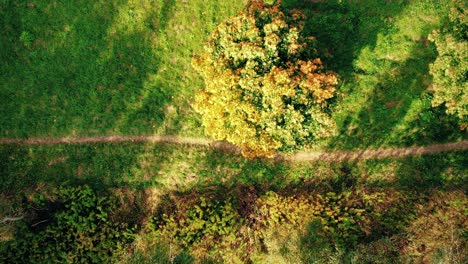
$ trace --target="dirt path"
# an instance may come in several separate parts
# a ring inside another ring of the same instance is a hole
[[[418,146],[399,148],[388,148],[370,149],[350,151],[321,151],[298,153],[291,155],[283,156],[279,155],[278,158],[293,161],[315,161],[322,160],[338,162],[348,160],[357,160],[380,159],[394,157],[398,157],[413,156],[436,153],[459,150],[468,150],[468,140],[464,141],[444,144],[438,144],[427,146]],[[237,151],[241,151],[236,147],[231,144],[217,141],[211,141],[207,139],[172,136],[100,136],[98,137],[62,138],[41,138],[19,139],[0,139],[0,145],[47,145],[70,144],[110,143],[134,142],[137,143],[170,143],[212,147],[220,149],[227,149]]]
[[[48,145],[71,144],[79,144],[102,143],[120,143],[124,142],[147,143],[170,143],[183,144],[205,146],[210,146],[213,142],[206,139],[185,137],[171,136],[99,136],[95,137],[89,137],[67,138],[40,138],[18,139],[0,139],[0,145],[8,144],[29,145]]]
[[[401,148],[385,148],[350,151],[328,151],[320,152],[298,153],[292,156],[288,159],[295,161],[310,161],[323,160],[334,161],[357,160],[380,159],[395,157],[415,156],[420,155],[436,153],[459,150],[468,150],[468,141],[461,141],[461,142],[442,144],[438,144],[427,146],[417,146]]]

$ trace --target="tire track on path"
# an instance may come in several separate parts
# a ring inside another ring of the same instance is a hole
[[[425,146],[417,146],[397,148],[390,148],[368,149],[348,151],[340,151],[330,150],[306,152],[301,152],[289,155],[277,155],[275,158],[293,161],[317,161],[321,160],[337,162],[352,160],[362,160],[392,158],[423,155],[452,151],[468,150],[468,140],[458,142]],[[212,141],[207,139],[199,138],[171,136],[97,136],[97,137],[57,138],[40,138],[18,139],[10,139],[0,138],[0,145],[49,145],[72,144],[119,143],[129,142],[138,143],[166,143],[183,144],[197,146],[203,146],[240,152],[240,148],[226,142],[218,141]]]

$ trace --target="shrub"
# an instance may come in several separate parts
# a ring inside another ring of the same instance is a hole
[[[320,229],[321,239],[326,239],[332,248],[343,250],[351,249],[363,241],[379,239],[385,236],[390,236],[404,230],[413,216],[412,206],[414,202],[405,195],[398,192],[390,191],[386,192],[355,190],[353,191],[344,191],[340,193],[330,192],[323,194],[304,195],[291,197],[282,196],[273,192],[268,192],[257,200],[251,220],[256,235],[262,239],[271,230],[277,230],[282,227],[290,231],[295,229],[303,232],[302,228],[306,227],[305,223],[312,223],[319,221],[320,225],[314,224],[314,230]]]
[[[299,242],[301,234],[304,230],[304,224],[311,220],[311,202],[304,196],[283,196],[271,191],[270,191],[257,199],[254,206],[252,214],[250,216],[250,225],[252,228],[258,250],[253,254],[252,258],[254,263],[296,263],[300,262]]]
[[[219,140],[226,140],[243,148],[243,154],[250,157],[270,155],[277,151],[289,151],[301,148],[317,139],[324,138],[336,132],[335,124],[327,113],[327,100],[333,97],[336,91],[337,77],[335,73],[325,71],[315,48],[315,38],[302,35],[302,12],[292,10],[288,15],[279,10],[280,0],[271,6],[259,0],[250,0],[245,11],[221,24],[210,36],[203,53],[193,58],[193,66],[205,80],[205,88],[197,94],[194,107],[202,116],[202,122],[207,134]]]
[[[361,238],[365,236],[364,227],[370,221],[367,217],[365,208],[358,195],[350,192],[346,192],[338,194],[331,192],[324,195],[317,194],[307,198],[303,196],[295,197],[283,197],[273,192],[269,192],[257,201],[255,212],[255,224],[256,234],[262,237],[270,230],[282,227],[288,230],[304,228],[306,223],[319,221],[321,232],[328,243],[342,249],[355,246]]]
[[[246,242],[239,235],[241,226],[243,222],[237,211],[229,201],[222,203],[218,201],[207,201],[205,198],[201,197],[199,202],[184,212],[177,212],[170,215],[164,214],[159,224],[154,225],[151,231],[155,237],[160,239],[162,244],[168,242],[173,246],[184,249],[188,249],[191,254],[198,259],[209,258],[215,260],[223,260],[227,262],[234,263],[241,262],[249,253],[245,250]]]
[[[467,233],[468,227],[467,216],[468,200],[466,195],[462,190],[452,191],[449,192],[433,191],[429,197],[427,203],[409,225],[406,229],[405,235],[408,241],[403,250],[404,254],[418,263],[467,263],[468,259],[468,240]]]
[[[363,227],[370,239],[379,239],[385,236],[391,236],[399,233],[403,231],[414,217],[415,205],[416,204],[418,195],[415,193],[401,192],[390,190],[385,190],[385,192],[378,191],[370,192],[359,192],[358,194],[368,217],[370,221],[365,223]]]
[[[330,192],[325,195],[317,195],[313,211],[313,215],[321,220],[324,230],[333,244],[340,248],[347,248],[354,247],[365,234],[363,227],[370,221],[367,216],[359,197],[354,193],[350,192],[345,192],[338,194]]]
[[[320,219],[316,219],[308,224],[307,229],[305,233],[301,238],[300,242],[301,250],[301,259],[303,263],[331,263],[333,256],[340,255],[338,253],[331,243],[324,229],[323,223]]]
[[[441,30],[434,31],[430,36],[430,40],[434,42],[437,48],[438,56],[434,63],[430,65],[430,72],[434,79],[432,88],[434,95],[432,102],[434,107],[445,103],[447,113],[455,115],[459,118],[462,131],[468,127],[468,41],[468,25],[466,1],[455,0],[454,6],[451,10],[448,21]]]
[[[296,227],[308,220],[310,220],[311,204],[308,200],[303,197],[285,197],[277,194],[277,193],[271,191],[268,192],[257,200],[254,211],[255,221],[255,229],[259,231],[280,226]]]
[[[123,224],[110,222],[109,213],[117,207],[108,198],[99,198],[88,186],[73,188],[62,188],[55,190],[56,200],[48,200],[43,196],[37,196],[33,202],[33,207],[43,207],[49,211],[56,209],[47,215],[47,219],[33,219],[34,221],[25,221],[20,224],[18,231],[14,240],[1,244],[0,262],[8,263],[107,263],[111,259],[113,252],[131,239],[131,231]]]

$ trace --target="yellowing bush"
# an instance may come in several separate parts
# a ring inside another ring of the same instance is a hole
[[[298,11],[293,11],[287,15],[279,10],[279,1],[272,6],[258,0],[251,0],[245,11],[221,24],[217,28],[210,36],[203,52],[193,59],[193,66],[205,80],[205,88],[196,95],[194,107],[202,116],[202,122],[207,134],[219,140],[226,140],[243,148],[243,154],[249,157],[271,155],[277,151],[288,151],[300,148],[316,139],[323,138],[335,133],[335,124],[326,112],[327,100],[333,97],[336,91],[337,75],[333,72],[326,72],[314,48],[315,38],[303,36],[301,20],[304,15]]]

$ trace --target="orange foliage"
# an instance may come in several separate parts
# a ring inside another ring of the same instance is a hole
[[[226,140],[243,148],[246,157],[269,156],[278,151],[286,151],[298,149],[314,140],[328,136],[335,132],[335,124],[324,110],[327,106],[326,101],[334,96],[338,80],[335,72],[324,72],[321,60],[315,57],[309,60],[311,54],[317,54],[312,45],[315,38],[303,36],[301,20],[305,16],[299,11],[295,10],[287,15],[280,11],[279,4],[269,5],[262,1],[254,0],[249,2],[245,11],[221,24],[210,36],[203,53],[193,59],[193,66],[205,80],[205,88],[197,94],[194,106],[197,111],[202,114],[202,121],[207,134],[219,140]]]

